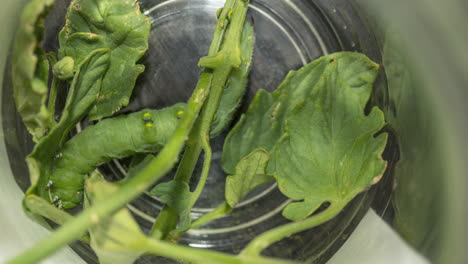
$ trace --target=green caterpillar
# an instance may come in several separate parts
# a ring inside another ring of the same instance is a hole
[[[70,209],[75,207],[82,201],[85,176],[95,170],[98,165],[105,163],[115,158],[123,158],[137,153],[148,152],[157,152],[165,145],[175,130],[179,120],[184,112],[185,104],[181,103],[170,107],[159,110],[144,110],[134,113],[104,120],[85,129],[66,143],[59,154],[55,158],[55,167],[46,186],[49,195],[48,199],[59,208]]]

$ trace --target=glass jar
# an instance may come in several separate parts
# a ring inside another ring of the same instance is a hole
[[[246,110],[248,104],[258,89],[274,90],[290,70],[296,69],[322,55],[341,50],[362,52],[383,66],[370,103],[384,109],[390,135],[389,145],[384,155],[390,164],[381,182],[353,200],[338,217],[325,224],[279,242],[265,251],[265,255],[305,260],[309,263],[325,263],[345,259],[350,263],[370,263],[370,255],[346,252],[344,244],[355,249],[362,247],[353,237],[371,237],[371,233],[362,222],[368,225],[373,213],[383,230],[388,225],[402,240],[391,250],[404,250],[408,245],[424,258],[436,263],[465,263],[468,259],[465,249],[468,235],[464,223],[468,216],[467,195],[468,178],[464,176],[468,169],[465,161],[467,125],[465,117],[468,79],[464,73],[468,68],[468,53],[464,49],[468,33],[462,28],[467,23],[464,13],[468,6],[460,1],[347,0],[251,0],[248,18],[254,21],[257,41],[249,87],[242,109]],[[123,111],[130,111],[144,107],[158,108],[187,100],[198,79],[198,59],[206,54],[216,19],[215,12],[225,1],[217,0],[140,0],[141,8],[153,21],[149,50],[144,60],[147,66],[146,72],[140,77],[131,104]],[[29,184],[27,168],[24,159],[33,145],[18,116],[12,99],[11,72],[8,56],[20,11],[25,1],[4,0],[0,14],[2,45],[0,49],[1,117],[0,176],[0,223],[6,228],[0,246],[0,260],[19,252],[46,235],[48,231],[30,221],[21,211],[22,192]],[[272,227],[285,222],[280,213],[287,201],[280,193],[273,183],[253,193],[235,209],[235,214],[188,233],[180,242],[193,247],[207,248],[236,253],[253,237]],[[224,175],[216,158],[220,154],[222,143],[222,139],[213,142],[215,153],[214,165],[205,190],[192,212],[195,218],[216,207],[223,199]],[[143,229],[148,230],[163,204],[148,195],[143,195],[129,207]],[[78,242],[71,245],[75,252],[67,248],[50,259],[51,263],[96,263],[96,258],[87,246]],[[47,50],[56,50],[58,46],[56,35],[62,25],[68,1],[57,1],[56,7],[47,20],[48,30],[44,44]],[[127,160],[117,160],[100,168],[105,175],[118,179],[125,171]],[[169,263],[171,261],[155,257],[143,257],[138,263]],[[395,252],[387,252],[379,257],[391,262]],[[384,241],[380,241],[365,247],[378,248]]]

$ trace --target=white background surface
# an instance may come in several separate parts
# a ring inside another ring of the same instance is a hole
[[[327,264],[428,264],[429,262],[423,258],[407,245],[390,226],[381,219],[373,210],[369,211],[352,234],[341,248],[339,252],[335,254]]]

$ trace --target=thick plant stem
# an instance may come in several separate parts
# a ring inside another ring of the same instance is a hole
[[[215,78],[217,70],[215,70],[213,74],[212,86],[210,90],[210,95],[207,101],[206,106],[203,110],[199,118],[199,123],[196,124],[192,133],[190,134],[196,138],[189,138],[185,152],[176,174],[175,180],[188,182],[193,171],[202,149],[205,149],[205,157],[204,166],[201,179],[196,189],[196,192],[191,205],[195,203],[202,191],[200,188],[203,188],[206,181],[211,163],[211,148],[208,141],[209,135],[209,129],[211,125],[211,121],[215,113],[221,96],[225,81],[229,77],[229,72],[224,71],[220,71],[220,73],[224,73],[222,78]],[[164,239],[168,237],[169,232],[173,230],[177,223],[177,211],[171,210],[168,206],[164,206],[150,233],[152,237],[160,236]],[[223,78],[224,80],[222,86],[216,86]],[[203,133],[207,128],[208,126],[208,132]],[[217,79],[218,83],[213,82]]]
[[[155,239],[166,239],[169,232],[176,228],[177,224],[178,216],[177,212],[165,205],[161,211],[158,217],[152,227],[150,232],[150,236]],[[198,156],[196,158],[192,157],[192,152],[194,147],[197,147],[198,142],[194,142],[191,138],[194,132],[194,131],[198,131],[199,124],[195,123],[191,131],[188,136],[185,153],[183,154],[181,164],[185,164],[187,162],[193,162],[193,168],[195,166]],[[211,84],[212,74],[205,70],[201,75],[196,89],[203,89],[210,90]],[[187,173],[192,173],[193,169],[187,168],[183,168],[179,165],[176,175],[177,181],[181,177]],[[187,181],[191,178],[189,178],[185,181]],[[181,180],[184,181],[183,177]]]
[[[201,194],[204,187],[209,174],[212,158],[212,151],[209,140],[209,134],[211,126],[212,121],[216,112],[218,108],[219,102],[221,98],[224,86],[229,76],[233,66],[224,66],[214,71],[213,76],[211,92],[207,102],[206,107],[202,113],[201,118],[201,123],[199,139],[198,141],[205,154],[203,167],[201,176],[198,184],[192,196],[192,200],[191,206],[193,206],[198,199]]]
[[[248,256],[256,256],[260,255],[261,251],[269,246],[274,243],[282,239],[291,235],[314,227],[324,223],[335,217],[344,207],[346,203],[341,202],[333,205],[333,203],[324,211],[303,220],[286,224],[267,231],[254,239],[247,245],[241,253],[241,255]]]
[[[297,264],[300,263],[288,260],[275,259],[255,256],[235,256],[213,251],[193,248],[172,244],[168,242],[160,241],[153,239],[148,239],[145,245],[137,245],[138,250],[144,249],[149,253],[177,260],[186,261],[187,263],[202,264]]]
[[[196,188],[192,194],[192,198],[191,207],[193,207],[196,201],[197,201],[201,194],[204,188],[206,181],[208,177],[210,168],[211,166],[212,154],[212,150],[209,141],[209,135],[205,134],[204,134],[202,140],[201,138],[202,143],[202,147],[205,155],[204,158],[204,162],[202,171],[200,179],[198,184]]]
[[[204,166],[201,178],[193,196],[192,206],[199,197],[204,186],[208,175],[211,164],[211,148],[209,144],[209,132],[213,118],[217,110],[223,91],[226,82],[233,68],[240,66],[241,60],[240,41],[248,5],[248,1],[240,0],[228,0],[220,15],[208,56],[200,60],[200,66],[214,69],[211,73],[212,79],[209,97],[199,118],[188,140],[185,151],[174,180],[188,182],[190,179],[202,150],[202,148],[205,152],[205,157]],[[163,233],[161,237],[166,238],[168,234],[163,232],[174,225],[173,221],[175,212],[171,213],[166,205],[152,228],[151,235]],[[225,36],[228,22],[230,25],[229,33]],[[225,44],[222,48],[220,44]]]
[[[52,254],[62,247],[80,237],[90,226],[98,224],[100,220],[110,216],[139,195],[172,169],[176,162],[192,127],[208,95],[210,78],[205,78],[199,81],[207,84],[197,87],[189,101],[185,112],[173,136],[155,159],[146,167],[133,178],[130,179],[120,187],[119,191],[111,195],[105,200],[98,202],[91,207],[83,211],[76,217],[66,223],[47,238],[32,248],[24,252],[20,255],[8,261],[7,263],[16,263],[20,264],[29,263],[37,263],[41,260]]]
[[[178,217],[177,213],[173,211],[173,209],[169,207],[164,207],[164,208],[160,213],[158,217],[158,219],[164,219],[164,222],[160,221],[156,221],[150,233],[151,237],[158,240],[162,240],[166,239],[168,233],[174,229],[176,228]],[[166,224],[166,222],[172,224],[170,225]]]
[[[205,149],[205,159],[201,178],[194,194],[191,206],[195,203],[202,191],[208,175],[211,163],[211,148],[208,141],[209,135],[209,131],[213,117],[216,112],[220,98],[222,94],[222,90],[232,68],[227,69],[223,66],[222,69],[218,69],[214,71],[210,95],[207,101],[206,106],[199,119],[200,124],[197,124],[194,131],[197,134],[195,139],[189,139],[188,144],[181,163],[174,179],[188,182],[193,171],[202,149]],[[164,240],[169,235],[168,230],[172,231],[171,228],[176,226],[177,212],[171,209],[166,205],[163,209],[155,223],[150,233],[150,234],[156,238],[156,235],[161,236]],[[198,125],[200,125],[198,133],[197,132]]]
[[[206,224],[213,220],[214,220],[223,216],[231,212],[232,208],[229,206],[227,202],[223,202],[222,204],[215,209],[208,213],[202,216],[192,223],[191,228],[192,229],[197,228]]]
[[[192,171],[195,167],[196,161],[202,149],[205,154],[203,163],[203,167],[200,179],[195,190],[192,194],[191,198],[190,209],[194,206],[202,192],[209,174],[211,166],[212,152],[210,144],[209,130],[211,126],[211,121],[217,109],[217,104],[211,104],[211,102],[219,102],[223,91],[217,88],[214,83],[211,94],[207,101],[206,107],[200,116],[201,120],[200,130],[194,130],[199,132],[196,143],[190,150],[196,151],[196,153],[190,153],[190,155],[197,155],[192,157],[193,161],[188,160],[188,164],[181,163],[185,171]],[[155,226],[162,224],[159,228],[152,229],[152,232],[162,233],[163,239],[167,239],[173,241],[178,241],[184,232],[179,232],[171,234],[171,231],[175,229],[177,218],[177,212],[173,211],[167,206],[165,206],[160,214],[167,214],[156,221]],[[186,175],[182,175],[183,179],[187,181],[191,178]],[[182,180],[177,177],[182,174],[176,174],[175,180]],[[191,165],[194,166],[186,169],[187,165]]]
[[[188,140],[186,145],[184,154],[181,161],[176,173],[174,180],[179,181],[185,182],[189,182],[202,150],[201,141],[197,139],[199,138],[201,124],[200,120],[203,115],[203,109],[200,116],[191,133]],[[209,98],[206,102],[209,103]]]
[[[39,215],[50,220],[59,225],[62,225],[74,218],[72,215],[56,207],[49,202],[38,196],[33,194],[26,196],[23,202],[30,211],[30,212],[34,214]],[[81,236],[80,240],[85,243],[90,244],[90,239],[89,234],[86,233]]]

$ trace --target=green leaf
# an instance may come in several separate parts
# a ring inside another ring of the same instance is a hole
[[[378,66],[364,55],[355,53],[345,53],[330,61],[309,97],[292,111],[286,122],[285,134],[272,152],[272,162],[275,168],[274,175],[278,182],[280,190],[291,199],[298,201],[287,206],[283,212],[284,216],[292,220],[300,220],[310,215],[322,204],[326,202],[333,204],[345,204],[357,195],[379,179],[385,168],[385,163],[381,156],[386,144],[387,138],[386,134],[375,135],[382,129],[385,124],[383,112],[375,106],[367,116],[364,110],[372,92],[373,84],[378,74]]]
[[[176,231],[184,231],[189,229],[191,224],[191,218],[192,194],[189,185],[185,182],[175,180],[167,182],[158,184],[150,193],[155,196],[156,196],[165,204],[177,212],[179,216],[179,221],[178,226]]]
[[[89,231],[91,238],[91,247],[97,255],[101,264],[125,264],[132,263],[141,256],[145,252],[140,245],[144,245],[147,239],[142,231],[127,209],[120,210],[111,216],[100,219],[98,215],[93,216],[96,223]],[[86,192],[85,207],[88,207],[97,202],[104,200],[110,195],[118,191],[118,186],[114,184],[106,182],[100,174],[96,173],[86,181]]]
[[[230,76],[224,88],[216,114],[211,126],[210,136],[213,138],[217,136],[231,123],[233,116],[236,112],[246,91],[249,74],[250,73],[255,42],[255,37],[253,25],[249,22],[245,22],[242,32],[241,43],[240,45],[241,49],[241,53],[242,63],[239,68],[235,68],[231,71]]]
[[[34,0],[27,4],[20,19],[20,23],[15,38],[12,61],[12,74],[15,104],[18,110],[28,131],[33,135],[34,140],[37,140],[45,135],[53,123],[53,118],[47,109],[46,103],[48,91],[48,86],[49,64],[44,51],[40,46],[41,42],[44,37],[44,24],[45,18],[52,8],[54,0]]]
[[[74,59],[75,65],[79,65],[90,53],[97,49],[106,48],[111,50],[109,69],[104,78],[102,88],[97,99],[97,103],[91,111],[90,118],[95,120],[109,116],[128,104],[136,79],[144,70],[144,66],[135,64],[144,54],[148,48],[148,41],[151,24],[150,19],[141,14],[138,2],[134,0],[73,0],[67,12],[66,23],[59,36],[61,58],[69,56]]]
[[[256,188],[274,179],[273,177],[265,174],[267,164],[269,160],[269,156],[268,152],[262,149],[257,149],[240,161],[236,167],[236,174],[227,177],[226,182],[225,193],[226,201],[232,209],[249,193]]]
[[[224,171],[229,174],[235,174],[235,169],[238,163],[246,156],[254,150],[258,148],[264,149],[268,151],[271,149],[281,136],[281,127],[284,120],[272,117],[272,106],[274,103],[274,99],[272,95],[264,90],[260,90],[254,98],[247,113],[241,116],[239,121],[227,136],[224,144],[222,158],[222,166]]]
[[[309,96],[318,80],[322,75],[326,67],[330,64],[332,60],[346,55],[346,53],[336,53],[334,54],[322,57],[316,60],[297,71],[291,71],[280,86],[273,93],[269,93],[264,90],[258,91],[247,111],[231,131],[226,139],[224,146],[222,160],[222,165],[225,172],[229,174],[234,174],[236,166],[240,160],[257,148],[261,148],[270,151],[277,143],[284,133],[284,127],[285,121],[292,109]]]
[[[95,102],[96,95],[99,91],[101,86],[102,78],[108,68],[109,58],[109,50],[97,50],[82,62],[73,80],[61,118],[58,124],[51,130],[49,134],[41,139],[35,146],[32,153],[27,157],[26,161],[28,165],[32,185],[28,191],[28,194],[38,193],[43,198],[50,200],[46,186],[48,182],[48,177],[51,172],[55,156],[58,154],[59,150],[66,139],[70,131],[86,114]]]

